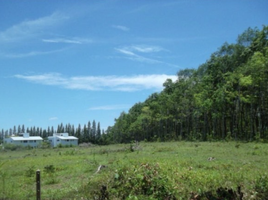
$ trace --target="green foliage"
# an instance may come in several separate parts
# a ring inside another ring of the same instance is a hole
[[[45,177],[46,180],[45,181],[44,180],[45,184],[51,185],[49,184],[54,184],[58,183],[59,180],[57,178],[55,173],[56,171],[56,167],[55,169],[54,165],[47,165],[44,167]]]
[[[0,179],[2,187],[0,187],[2,192],[0,194],[1,195],[0,198],[2,195],[4,199],[6,196],[6,184],[7,174],[2,168],[2,167],[5,163],[6,162],[2,162],[1,164],[0,162]]]
[[[28,177],[34,177],[35,175],[35,166],[32,166],[28,167],[28,168],[25,172],[25,176]]]
[[[5,146],[5,150],[9,150],[14,151],[24,149],[26,148],[20,145],[9,144],[5,144],[4,148]]]
[[[135,148],[134,152],[130,152],[130,144],[121,144],[105,146],[66,148],[34,149],[30,150],[24,149],[20,151],[8,151],[0,154],[0,169],[0,199],[35,199],[35,170],[40,168],[42,185],[42,199],[53,199],[57,200],[66,199],[190,199],[196,197],[205,199],[209,196],[216,198],[228,199],[228,195],[232,193],[239,197],[238,187],[240,187],[245,199],[253,198],[257,200],[263,200],[266,193],[267,181],[267,161],[268,149],[267,144],[238,142],[231,141],[227,142],[167,142],[139,143],[139,148]],[[99,166],[107,166],[105,167],[98,171]],[[210,156],[214,158],[209,160]],[[42,155],[50,155],[45,157]]]
[[[256,196],[260,199],[266,199],[268,196],[268,176],[267,174],[263,174],[258,177],[256,181],[255,186],[254,188],[257,193]]]
[[[268,139],[268,123],[267,119],[268,107],[268,92],[267,88],[268,76],[268,26],[264,26],[262,30],[249,28],[238,37],[237,43],[233,44],[224,43],[217,51],[213,53],[209,59],[196,70],[192,69],[187,69],[177,72],[178,78],[174,83],[169,79],[163,83],[164,88],[162,92],[150,95],[144,102],[136,104],[130,109],[128,113],[124,112],[116,119],[114,126],[109,128],[108,133],[109,137],[118,143],[124,143],[129,142],[133,139],[147,141],[156,141],[156,137],[160,141],[183,140],[196,141],[211,141],[221,139],[228,141],[235,140],[253,140],[264,141]]]
[[[111,193],[112,197],[114,195],[116,198],[125,199],[136,197],[141,198],[162,199],[176,199],[174,195],[175,191],[170,183],[169,178],[164,174],[162,174],[161,170],[158,164],[153,165],[146,163],[139,165],[132,166],[129,168],[120,168],[115,172],[114,176],[114,180],[111,187],[112,187]]]
[[[61,143],[56,146],[59,148],[63,148],[64,147]]]
[[[46,165],[44,168],[44,172],[48,174],[51,174],[55,172],[55,168],[54,165]]]
[[[51,147],[50,143],[46,141],[47,142],[42,142],[41,147],[41,148],[46,149]]]

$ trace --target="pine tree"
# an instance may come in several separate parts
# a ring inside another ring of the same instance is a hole
[[[17,135],[16,128],[16,126],[14,126],[13,129],[13,134],[16,135]]]
[[[78,142],[81,143],[82,139],[81,134],[81,125],[79,124],[77,129],[76,132],[75,136],[78,138]]]
[[[99,144],[101,136],[101,132],[100,123],[99,121],[97,125],[96,138],[96,143],[98,143]]]
[[[93,143],[91,142],[93,142],[93,138],[91,124],[89,120],[88,122],[88,126],[87,127],[89,139],[89,142]]]
[[[51,129],[50,131],[50,126],[48,126],[47,131],[47,136],[52,136]]]
[[[97,132],[96,128],[96,124],[95,120],[93,120],[92,125],[92,143],[96,143],[96,132]]]
[[[19,124],[18,129],[18,134],[22,133],[21,132],[21,128]]]
[[[25,128],[23,124],[22,126],[22,130],[21,128],[22,133],[25,133]]]

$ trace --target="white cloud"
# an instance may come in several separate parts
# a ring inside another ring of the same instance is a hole
[[[127,52],[132,52],[130,53],[134,54],[134,52],[139,53],[151,53],[163,51],[168,51],[166,50],[161,47],[157,46],[141,45],[133,45],[131,46],[126,46],[121,48],[117,48],[117,50],[122,51],[122,53]]]
[[[0,43],[6,42],[10,43],[11,42],[16,42],[22,40],[28,39],[36,36],[42,34],[45,29],[50,28],[57,25],[61,22],[68,19],[68,17],[62,13],[56,12],[52,14],[51,15],[40,18],[33,20],[26,20],[7,29],[7,30],[0,32]]]
[[[51,121],[58,120],[58,117],[50,117],[49,120]]]
[[[144,56],[144,55],[145,54],[152,53],[156,53],[162,51],[168,51],[158,46],[139,45],[131,45],[133,46],[128,46],[120,48],[115,48],[116,51],[125,55],[127,59],[134,60],[139,62],[143,62],[153,64],[162,64],[167,65],[173,67],[177,67],[179,66],[170,63],[164,62],[158,59],[150,58],[148,56]],[[139,55],[142,54],[143,54],[143,55]]]
[[[141,62],[152,63],[150,64],[155,63],[163,63],[160,61],[155,59],[151,59],[143,56],[141,56],[135,53],[130,50],[123,48],[115,48],[115,50],[127,56],[126,58],[132,60],[133,60]]]
[[[124,31],[129,31],[129,28],[128,28],[124,26],[118,25],[114,25],[111,27]]]
[[[138,45],[135,45],[128,47],[128,49],[139,52],[144,53],[148,53],[157,52],[164,51],[164,49],[160,47],[156,46],[139,45]]]
[[[51,39],[42,39],[43,42],[50,43],[62,43],[77,44],[81,44],[92,43],[93,41],[88,39],[78,38],[73,38],[69,39],[63,38],[55,38]]]
[[[21,79],[38,84],[57,86],[62,87],[67,89],[80,90],[86,90],[95,91],[99,90],[118,91],[128,91],[126,92],[134,91],[138,91],[147,89],[162,90],[163,84],[167,79],[172,79],[174,82],[178,77],[173,75],[159,74],[144,75],[128,76],[83,76],[65,77],[60,74],[56,73],[48,73],[50,74],[34,75],[14,75],[15,78]]]
[[[117,51],[126,55],[133,56],[139,56],[129,50],[127,50],[123,48],[115,48],[116,51],[117,49]]]

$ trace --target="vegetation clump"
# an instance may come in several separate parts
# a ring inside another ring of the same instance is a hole
[[[174,193],[175,195],[175,190],[173,189],[167,176],[161,172],[161,169],[158,164],[154,164],[144,163],[144,164],[133,166],[130,168],[121,168],[115,172],[113,182],[111,186],[111,194],[116,196],[118,198],[123,199],[130,198],[135,199],[135,197],[143,199],[146,198],[151,197],[151,199],[176,199]]]
[[[255,186],[254,188],[257,193],[256,196],[260,199],[267,199],[268,197],[268,175],[266,174],[262,174],[264,175],[259,176],[256,181]]]

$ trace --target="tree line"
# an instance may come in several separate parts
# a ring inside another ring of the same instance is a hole
[[[158,141],[177,140],[203,140],[201,141],[229,139],[253,141],[251,140],[268,140],[268,26],[263,26],[261,30],[257,28],[249,28],[238,37],[236,43],[232,44],[225,43],[215,52],[211,54],[210,58],[196,69],[186,69],[182,70],[177,73],[177,79],[174,83],[169,79],[163,84],[164,88],[160,93],[153,93],[143,102],[138,102],[127,112],[122,112],[119,117],[115,119],[115,124],[107,129],[107,136],[109,140],[116,143],[127,142],[134,140]]]
[[[97,123],[94,119],[91,124],[90,120],[86,125],[82,126],[79,123],[77,127],[74,126],[69,123],[64,125],[63,123],[59,124],[56,129],[52,126],[50,128],[50,126],[46,129],[41,129],[43,128],[32,126],[34,127],[27,127],[26,129],[24,125],[22,125],[14,126],[14,127],[7,130],[2,129],[0,133],[0,140],[4,140],[4,137],[9,137],[13,135],[17,136],[21,134],[26,132],[30,134],[30,136],[39,136],[45,139],[49,136],[52,136],[54,132],[55,133],[63,133],[67,132],[70,136],[74,136],[78,138],[78,142],[81,143],[105,144],[106,144],[104,130],[101,130],[100,122]]]

